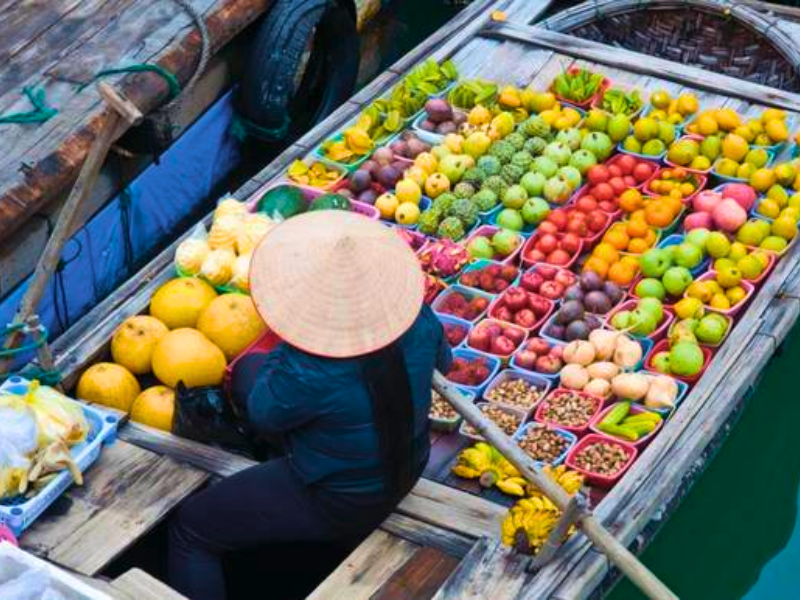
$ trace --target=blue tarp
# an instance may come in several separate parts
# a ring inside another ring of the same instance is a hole
[[[211,203],[213,190],[236,166],[240,157],[239,143],[229,132],[234,113],[230,93],[221,99],[184,133],[161,158],[159,164],[148,167],[128,188],[128,194],[116,197],[87,222],[68,242],[62,254],[63,269],[49,285],[38,310],[41,320],[50,331],[50,339],[55,338],[123,282],[131,277],[143,260],[176,236],[186,216]],[[0,302],[0,324],[11,322],[28,283],[28,279]],[[126,253],[126,238],[129,242]]]

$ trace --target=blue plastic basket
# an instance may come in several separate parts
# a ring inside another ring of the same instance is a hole
[[[489,259],[477,259],[466,266],[461,272],[458,277],[458,284],[470,290],[475,289],[479,291],[495,297],[499,295],[498,293],[484,291],[479,288],[474,288],[461,282],[461,278],[465,273],[482,269],[487,266],[494,264],[501,267],[508,266],[498,261]],[[508,287],[516,286],[519,282],[523,271],[520,267],[517,267],[519,272],[516,279],[510,283]]]
[[[454,359],[459,357],[471,360],[478,358],[486,359],[489,369],[489,375],[484,382],[476,386],[471,386],[453,383],[454,385],[464,392],[472,394],[477,398],[481,395],[488,385],[495,377],[501,366],[501,361],[497,357],[475,350],[467,348],[458,348],[452,352]]]
[[[492,295],[482,291],[456,284],[450,286],[438,295],[432,304],[433,311],[438,315],[444,315],[451,316],[450,313],[441,312],[440,308],[443,304],[446,297],[451,294],[456,292],[460,293],[469,300],[476,296],[480,296],[486,298],[490,304],[494,297]],[[488,305],[487,309],[478,315],[471,323],[476,323],[481,320],[488,310]]]
[[[553,380],[526,370],[508,369],[503,369],[489,382],[482,395],[484,400],[491,403],[503,404],[505,403],[492,400],[487,397],[491,390],[498,386],[502,382],[509,380],[521,379],[527,382],[541,391],[541,396],[540,400],[530,407],[526,408],[512,405],[506,405],[512,408],[519,410],[527,410],[529,414],[534,410],[543,397],[544,398],[553,386]]]
[[[675,400],[674,408],[670,409],[659,409],[646,407],[642,404],[636,403],[652,412],[655,412],[661,415],[664,420],[668,419],[675,411],[688,394],[689,386],[686,382],[674,378],[678,388],[678,394]],[[646,370],[642,371],[646,374],[669,376],[655,371]]]
[[[44,488],[31,498],[19,497],[0,501],[0,522],[8,526],[17,537],[27,528],[73,484],[72,475],[67,471],[61,471]],[[79,469],[84,472],[98,459],[103,445],[109,445],[115,441],[119,421],[117,416],[91,406],[81,405],[90,428],[86,441],[71,447],[71,453]],[[12,377],[0,386],[0,392],[15,394],[26,394],[30,381],[20,377]]]
[[[659,242],[657,246],[659,248],[665,248],[678,245],[684,241],[686,235],[680,234],[671,234]],[[705,256],[700,264],[689,270],[695,278],[696,277],[705,272],[711,263],[711,260],[709,256]]]
[[[468,321],[449,314],[441,313],[435,313],[436,316],[443,325],[449,324],[462,326],[467,330],[464,339],[456,346],[452,349],[466,347],[466,341],[470,331],[474,325],[474,323]]]
[[[567,445],[565,450],[553,461],[549,463],[542,461],[534,460],[535,464],[541,469],[545,464],[549,464],[554,467],[560,465],[565,459],[567,455],[577,441],[577,436],[571,432],[555,427],[536,422],[529,422],[520,428],[513,437],[514,441],[518,442],[526,437],[528,431],[534,428],[546,428],[552,430],[561,437],[567,440]]]

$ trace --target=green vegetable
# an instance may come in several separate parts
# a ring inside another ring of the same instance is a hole
[[[630,402],[620,402],[610,411],[607,414],[600,424],[603,425],[617,425],[627,416],[630,410]]]
[[[623,438],[630,441],[637,441],[641,436],[637,431],[632,428],[622,425],[613,425],[611,424],[605,425],[601,423],[597,425],[600,430],[611,435]]]
[[[583,102],[589,99],[598,92],[604,79],[602,74],[594,73],[586,69],[572,69],[563,72],[556,77],[553,83],[552,88],[555,93],[562,98],[576,102]]]
[[[269,190],[260,198],[257,204],[257,212],[262,212],[271,218],[280,220],[289,218],[305,211],[307,207],[307,202],[302,190],[294,186],[288,185],[282,185]]]

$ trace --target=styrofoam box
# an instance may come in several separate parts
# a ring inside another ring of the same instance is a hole
[[[34,556],[18,548],[7,542],[0,542],[0,587],[30,570],[44,570],[50,575],[50,587],[58,592],[67,600],[114,600],[112,597],[91,587],[53,565]]]

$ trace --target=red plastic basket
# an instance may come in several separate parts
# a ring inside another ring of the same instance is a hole
[[[668,375],[678,380],[691,385],[699,380],[707,369],[713,357],[713,353],[712,349],[703,345],[699,345],[704,357],[704,362],[703,366],[699,372],[692,376],[683,376],[672,374]],[[654,345],[648,354],[645,360],[645,370],[660,373],[653,365],[653,358],[660,352],[669,350],[669,340],[663,339]]]
[[[598,413],[592,421],[590,425],[590,429],[593,433],[603,437],[607,437],[613,441],[621,441],[637,448],[641,448],[650,442],[660,430],[663,425],[663,418],[658,423],[653,431],[635,441],[624,440],[601,430],[599,425],[609,412],[620,403],[615,402]],[[648,412],[652,412],[641,406],[631,402],[629,414],[634,415]]]
[[[539,404],[534,415],[534,421],[553,426],[573,433],[580,437],[589,431],[589,428],[592,421],[602,409],[604,402],[602,398],[581,391],[571,390],[561,387],[551,391]],[[570,426],[554,421],[547,420],[544,416],[545,411],[554,397],[565,394],[573,394],[592,400],[595,404],[594,412],[583,426]]]
[[[538,319],[532,327],[528,328],[523,327],[515,323],[509,323],[524,330],[528,333],[531,334],[539,329],[544,322],[551,316],[555,308],[556,304],[555,302],[543,297],[549,304],[549,309],[545,315]],[[503,323],[507,322],[497,318],[497,310],[505,295],[505,291],[503,293],[493,300],[488,310],[488,316],[496,321]],[[526,291],[526,293],[541,296],[541,295]]]
[[[544,264],[552,264],[544,261],[535,261],[528,258],[528,254],[533,248],[537,239],[535,234],[525,242],[521,252],[521,259],[524,267],[530,267],[537,263]],[[584,242],[581,239],[578,249],[567,263],[562,265],[553,264],[553,265],[554,266],[569,270],[579,257],[583,249]],[[560,240],[565,236],[561,233],[555,233],[554,236]]]
[[[635,460],[639,451],[633,446],[615,439],[591,433],[579,441],[570,451],[567,456],[565,463],[568,467],[581,473],[585,476],[586,481],[592,485],[604,488],[610,488],[621,478]],[[587,447],[598,442],[603,442],[616,445],[622,448],[628,455],[628,460],[617,473],[611,476],[606,476],[586,470],[578,466],[575,461],[575,457],[583,450]]]
[[[627,154],[635,157],[638,163],[645,163],[650,164],[653,168],[655,166],[654,173],[660,169],[661,165],[659,161],[644,158],[640,155],[632,153],[623,152],[623,153],[616,154],[609,159],[604,163],[607,167],[615,165]],[[635,189],[642,189],[644,185],[651,179],[649,178],[632,187]]]
[[[471,240],[479,236],[491,237],[501,228],[491,225],[480,225],[469,234],[464,244],[468,245]],[[513,264],[516,258],[525,244],[524,240],[524,236],[518,233],[518,237],[520,238],[520,242],[512,253],[505,257],[495,256],[491,260],[504,264]]]
[[[576,204],[578,200],[585,196],[589,193],[589,184],[585,184],[578,189],[573,195],[571,199],[563,206],[567,207]],[[611,221],[615,221],[623,215],[621,208],[613,212],[601,211],[611,216]]]

